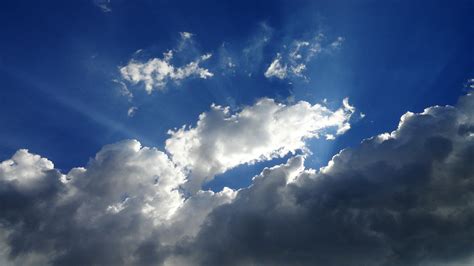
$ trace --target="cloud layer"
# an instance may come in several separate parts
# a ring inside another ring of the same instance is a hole
[[[253,179],[252,185],[237,191],[225,189],[218,193],[199,190],[190,195],[183,188],[189,179],[187,166],[201,167],[194,163],[193,149],[208,152],[207,157],[218,168],[208,173],[216,173],[237,164],[268,158],[302,148],[304,139],[325,132],[328,126],[339,132],[346,130],[346,118],[332,119],[339,114],[342,118],[351,112],[348,104],[335,112],[303,102],[292,105],[282,105],[267,98],[232,115],[225,107],[214,106],[210,112],[202,114],[196,127],[174,131],[167,144],[168,154],[153,148],[142,147],[138,141],[130,140],[106,146],[83,168],[75,168],[65,175],[56,169],[51,161],[21,149],[10,159],[0,163],[0,263],[7,265],[78,265],[187,265],[243,265],[256,264],[289,265],[450,265],[472,262],[474,230],[474,209],[472,202],[474,195],[474,95],[470,94],[461,98],[457,106],[431,107],[419,114],[409,113],[403,115],[397,130],[363,141],[359,146],[341,151],[322,169],[316,170],[304,168],[304,155],[293,156],[287,163],[266,169]],[[178,133],[189,142],[179,149],[170,148]],[[220,140],[222,131],[228,134],[228,141],[217,145],[205,138]],[[178,150],[188,155],[177,158]],[[257,124],[264,128],[262,132],[253,127]],[[223,148],[226,152],[222,154],[213,150]],[[219,156],[231,155],[223,161]],[[243,132],[249,133],[243,141]],[[284,142],[275,146],[275,140]]]

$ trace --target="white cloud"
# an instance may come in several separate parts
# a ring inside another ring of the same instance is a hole
[[[132,92],[128,89],[127,85],[122,81],[121,80],[113,79],[113,82],[118,84],[120,88],[119,89],[119,93],[123,96],[127,97],[129,101],[132,101],[134,96]]]
[[[112,12],[111,5],[111,0],[94,0],[94,4],[101,9],[104,13]]]
[[[28,188],[35,185],[47,176],[47,172],[54,170],[54,164],[50,161],[37,155],[31,154],[25,149],[21,149],[14,154],[11,159],[4,161],[0,163],[0,180],[8,182],[13,184],[21,188]]]
[[[138,109],[138,107],[134,106],[133,106],[129,108],[127,112],[127,116],[129,117],[133,117]]]
[[[343,37],[339,37],[334,41],[332,42],[330,46],[335,49],[340,48],[345,39]]]
[[[469,79],[467,83],[467,86],[472,89],[474,89],[474,79]]]
[[[163,90],[168,82],[169,80],[176,82],[192,77],[197,77],[203,79],[211,78],[214,75],[209,70],[200,66],[202,62],[207,60],[213,55],[207,54],[201,56],[197,59],[183,66],[179,67],[174,66],[171,62],[173,55],[173,51],[170,50],[163,54],[163,58],[152,58],[145,62],[143,62],[132,59],[127,65],[120,68],[120,72],[123,78],[135,85],[141,82],[143,82],[145,86],[145,90],[150,94],[153,90]]]
[[[5,260],[24,265],[68,265],[75,264],[92,265],[142,265],[140,254],[131,254],[139,251],[147,241],[161,245],[170,245],[196,234],[207,215],[213,209],[232,200],[237,192],[227,188],[217,193],[209,191],[201,191],[191,198],[186,198],[180,187],[186,181],[186,177],[164,153],[154,148],[142,147],[137,140],[129,140],[105,146],[90,161],[86,167],[73,168],[65,175],[60,173],[49,160],[21,149],[10,159],[0,163],[0,201],[2,206],[0,230],[0,254]],[[20,222],[13,229],[6,224]],[[33,226],[40,229],[31,230],[29,226]],[[27,245],[26,250],[20,245]]]
[[[69,197],[80,196],[92,197],[101,195],[100,204],[96,202],[90,202],[90,206],[83,205],[83,209],[87,209],[87,216],[77,216],[78,219],[89,219],[93,212],[100,216],[102,212],[115,207],[121,209],[139,202],[141,206],[141,210],[152,218],[157,223],[163,223],[173,215],[183,202],[180,192],[175,189],[186,180],[184,174],[169,160],[167,155],[153,148],[142,147],[138,141],[130,140],[104,146],[87,168],[74,168],[67,174],[68,184],[72,191],[79,191]],[[89,195],[79,195],[85,192]],[[97,180],[91,179],[100,178]]]
[[[184,79],[194,78],[207,79],[215,76],[210,70],[201,66],[202,63],[208,60],[212,57],[211,53],[199,55],[192,41],[194,34],[187,32],[180,32],[180,39],[176,48],[163,53],[162,58],[152,58],[145,60],[131,59],[128,64],[119,68],[122,79],[134,85],[141,83],[144,84],[145,90],[149,94],[156,90],[165,90],[167,83],[171,81],[178,85]],[[189,61],[185,65],[177,66],[172,62],[177,55],[181,61]],[[133,95],[123,83],[122,93],[131,99]],[[142,48],[133,54],[136,56],[142,52]],[[192,57],[192,61],[188,60]]]
[[[314,57],[323,52],[330,52],[340,48],[344,40],[344,37],[337,37],[334,41],[329,44],[325,45],[325,41],[326,37],[320,33],[310,40],[295,40],[286,48],[282,52],[278,53],[264,73],[265,77],[270,78],[274,77],[279,79],[294,78],[292,77],[307,78],[304,74],[307,63],[311,61]]]
[[[210,112],[202,113],[195,127],[183,128],[169,132],[171,136],[166,142],[166,150],[171,154],[173,161],[182,167],[191,171],[191,177],[188,184],[191,191],[198,190],[203,182],[236,166],[243,164],[247,164],[283,156],[305,148],[305,139],[316,138],[330,133],[337,134],[342,134],[350,128],[349,120],[355,109],[348,104],[347,98],[343,102],[343,107],[331,112],[327,107],[317,104],[313,105],[303,101],[290,105],[278,103],[265,97],[252,106],[247,106],[237,113],[232,114],[228,107],[213,105]]]
[[[189,32],[180,32],[180,35],[182,39],[188,39],[192,38],[193,34]]]
[[[281,62],[282,59],[280,54],[277,54],[277,56],[274,60],[270,65],[264,74],[266,78],[274,77],[278,77],[276,78],[282,79],[286,78],[287,74],[287,67],[286,65],[282,65]]]
[[[274,30],[266,23],[261,23],[252,37],[247,42],[247,46],[243,48],[243,50],[236,55],[234,59],[236,60],[237,64],[246,75],[250,77],[254,73],[259,69],[261,65],[264,58],[264,51],[271,42],[270,41],[272,38]]]

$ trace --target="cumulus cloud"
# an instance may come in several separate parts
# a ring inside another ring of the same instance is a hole
[[[195,128],[184,128],[172,133],[166,147],[170,155],[154,148],[144,147],[135,139],[104,146],[86,166],[74,168],[67,173],[61,173],[50,160],[24,150],[17,151],[11,158],[0,163],[0,252],[1,262],[26,265],[47,264],[55,265],[88,264],[140,265],[160,263],[177,248],[179,244],[195,237],[209,214],[217,207],[232,202],[239,191],[226,188],[219,192],[201,190],[199,185],[206,180],[195,174],[204,171],[194,162],[181,161],[184,157],[196,160],[195,155],[208,149],[208,165],[218,165],[218,170],[208,170],[203,177],[220,173],[239,164],[260,160],[265,160],[304,148],[304,139],[316,136],[327,130],[340,134],[348,128],[348,119],[354,110],[345,99],[340,109],[332,111],[323,106],[301,102],[288,106],[265,98],[235,114],[230,114],[229,108],[213,105],[211,111],[202,114]],[[235,131],[230,140],[237,142],[225,147],[211,145],[213,136],[223,143],[225,134]],[[301,133],[284,134],[283,126],[293,126]],[[181,150],[182,141],[204,144]],[[244,149],[233,151],[238,145],[244,145]],[[222,160],[219,156],[228,156],[229,161]],[[224,149],[212,154],[211,149]],[[198,184],[191,190],[189,183]]]
[[[38,182],[47,175],[47,172],[53,170],[54,166],[52,162],[47,159],[41,157],[30,153],[25,149],[21,149],[14,154],[11,159],[4,161],[0,163],[0,174],[1,180],[6,181],[18,187],[25,187],[34,186],[34,184]]]
[[[342,45],[344,38],[342,37],[338,37],[333,41],[328,44],[325,36],[321,32],[313,38],[309,40],[295,40],[287,47],[285,46],[282,52],[278,53],[268,67],[264,74],[265,78],[275,78],[282,79],[299,77],[300,78],[306,78],[304,72],[308,63],[321,53],[325,52],[327,53],[339,49]]]
[[[249,265],[261,264],[282,265],[449,265],[472,264],[474,228],[474,166],[474,95],[470,94],[461,98],[457,106],[438,106],[427,108],[421,113],[405,113],[396,130],[365,140],[358,146],[342,150],[323,168],[317,170],[304,167],[305,155],[294,156],[284,164],[265,169],[255,177],[249,187],[238,190],[224,189],[218,192],[200,190],[191,195],[183,188],[191,177],[174,151],[168,154],[153,148],[143,147],[134,139],[105,146],[83,167],[73,168],[67,173],[61,173],[50,160],[22,149],[0,164],[0,263],[18,265]],[[218,168],[287,153],[303,147],[304,138],[344,132],[345,119],[334,119],[335,115],[345,117],[354,110],[346,100],[340,109],[331,111],[322,106],[302,102],[291,105],[278,104],[268,98],[233,114],[225,107],[216,106],[209,112],[203,114],[195,127],[173,131],[170,140],[179,132],[187,141],[184,150],[200,149]],[[213,153],[210,149],[229,149],[227,153]],[[242,131],[248,132],[247,140],[241,140]],[[313,122],[314,117],[321,118],[321,125]],[[228,134],[227,142],[221,137],[222,131]],[[284,145],[269,145],[280,139]],[[208,144],[212,137],[220,144]],[[185,160],[193,159],[193,152],[189,153]],[[223,160],[214,158],[218,155],[229,157]],[[250,160],[241,157],[246,151]],[[334,133],[326,132],[329,125]],[[204,131],[212,135],[200,136]]]
[[[187,47],[191,45],[193,34],[188,32],[180,32],[180,40],[177,48],[164,52],[162,58],[152,58],[143,61],[135,59],[131,59],[127,65],[120,67],[120,73],[122,78],[126,81],[134,85],[141,83],[144,84],[146,92],[150,94],[155,90],[164,90],[168,82],[172,81],[176,84],[183,80],[190,78],[194,78],[207,79],[213,77],[214,74],[208,69],[201,66],[202,63],[208,60],[212,57],[211,53],[204,54],[194,57],[195,59],[183,65],[179,66],[174,65],[172,62],[176,54],[183,54],[186,47],[190,50],[194,50],[193,47]],[[124,94],[128,96],[132,94],[126,89]],[[135,54],[140,54],[142,50],[138,50]]]
[[[183,252],[168,259],[172,262],[189,263],[204,265],[419,265],[470,265],[474,260],[474,222],[474,207],[472,203],[474,196],[474,136],[472,127],[474,120],[474,94],[462,97],[457,106],[431,107],[418,114],[408,112],[402,117],[397,130],[365,140],[357,147],[343,150],[332,159],[327,166],[319,170],[304,169],[304,157],[299,156],[292,158],[285,164],[266,169],[254,178],[252,186],[241,190],[233,202],[215,209],[210,215],[196,239],[183,247]]]
[[[133,84],[137,84],[141,82],[145,85],[145,89],[149,94],[154,90],[163,90],[168,82],[169,80],[178,82],[187,78],[194,77],[205,79],[212,77],[214,75],[209,70],[200,66],[201,62],[208,60],[211,56],[211,54],[206,54],[201,56],[197,59],[181,67],[176,67],[170,62],[173,57],[173,51],[171,50],[163,54],[163,58],[152,58],[145,62],[143,62],[132,59],[127,65],[120,68],[120,72],[123,78]]]
[[[148,249],[156,252],[184,237],[195,235],[201,223],[212,208],[229,201],[236,195],[230,188],[217,193],[203,190],[190,200],[185,198],[179,187],[185,180],[184,174],[171,162],[166,154],[153,148],[142,147],[138,141],[130,140],[106,146],[92,159],[85,168],[75,168],[65,175],[56,170],[51,161],[23,150],[18,151],[12,158],[0,163],[0,234],[1,246],[0,255],[15,264],[20,263],[64,265],[143,265],[148,259]]]
[[[188,188],[192,191],[198,190],[203,182],[236,166],[243,164],[249,164],[283,156],[305,148],[305,139],[316,138],[329,133],[342,134],[350,128],[349,120],[355,109],[344,99],[342,107],[333,111],[322,105],[318,104],[313,105],[303,101],[289,105],[278,103],[268,98],[263,98],[251,106],[247,106],[237,113],[231,113],[228,107],[213,105],[210,112],[202,113],[195,127],[183,127],[174,131],[169,131],[170,137],[166,142],[166,149],[171,155],[174,162],[181,167],[190,171],[192,177],[189,181]]]

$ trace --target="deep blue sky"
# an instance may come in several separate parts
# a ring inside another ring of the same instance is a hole
[[[315,154],[308,161],[309,166],[321,166],[342,148],[355,145],[365,138],[395,128],[401,115],[407,111],[418,112],[431,105],[454,104],[459,96],[465,93],[465,82],[474,75],[474,1],[456,1],[456,6],[448,1],[343,1],[184,1],[110,0],[110,12],[105,12],[97,5],[100,1],[18,1],[2,1],[0,14],[0,160],[8,159],[18,148],[27,148],[53,161],[57,167],[66,171],[72,167],[84,165],[103,145],[127,138],[136,138],[146,145],[163,148],[167,130],[196,122],[198,115],[214,103],[236,107],[252,103],[264,96],[284,100],[289,96],[315,103],[327,98],[329,102],[338,103],[345,97],[360,111],[367,115],[364,119],[354,122],[351,130],[334,141],[312,141],[311,146]],[[218,55],[223,42],[231,55],[237,57],[242,50],[250,46],[264,34],[271,34],[271,39],[252,64],[241,64],[237,75],[220,75],[208,80],[189,80],[177,86],[170,85],[165,92],[156,92],[149,96],[136,89],[134,104],[140,108],[134,118],[127,118],[128,100],[119,94],[119,86],[113,80],[119,77],[118,67],[126,64],[137,49],[143,49],[151,57],[160,57],[161,53],[176,46],[181,31],[192,32],[198,50]],[[290,40],[303,38],[318,31],[324,32],[329,40],[341,35],[345,40],[340,50],[330,55],[317,57],[308,66],[309,81],[284,81],[264,78],[263,73],[281,47]],[[264,166],[275,164],[271,162],[251,167],[240,167],[225,174],[250,177]],[[225,176],[214,180],[210,187],[229,185]],[[242,179],[233,179],[232,187],[241,186]],[[247,69],[253,73],[250,77],[245,73]]]

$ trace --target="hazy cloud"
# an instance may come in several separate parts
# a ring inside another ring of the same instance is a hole
[[[285,45],[282,50],[278,53],[268,67],[264,74],[268,78],[275,78],[282,79],[298,77],[301,78],[306,78],[304,73],[308,63],[321,53],[328,53],[338,49],[342,46],[344,39],[343,37],[338,37],[333,41],[328,43],[326,36],[320,33],[311,39],[307,40],[295,40],[287,46]]]
[[[111,0],[94,0],[94,4],[101,9],[104,13],[112,12],[111,5]]]

